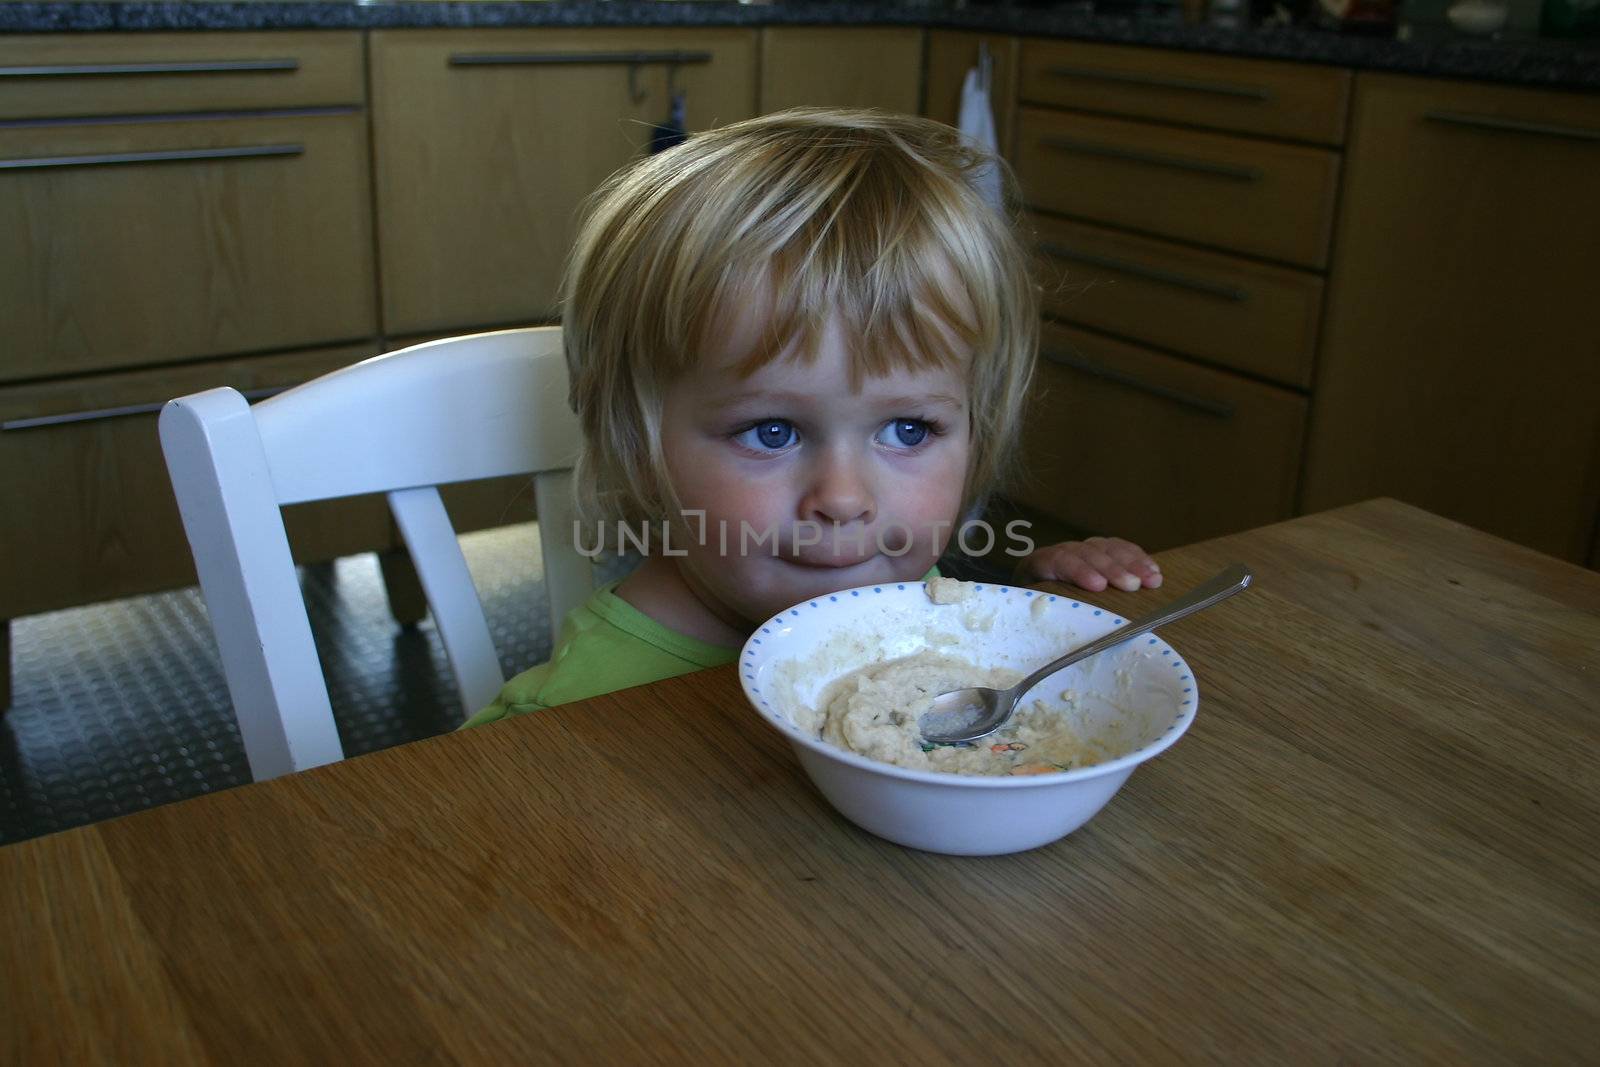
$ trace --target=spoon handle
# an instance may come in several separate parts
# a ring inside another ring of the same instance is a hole
[[[1253,578],[1252,572],[1242,564],[1235,564],[1170,603],[1161,611],[1127,623],[1096,640],[1072,651],[1027,676],[1010,690],[1018,699],[1046,677],[1070,665],[1159,627],[1176,621],[1212,605],[1248,587]]]

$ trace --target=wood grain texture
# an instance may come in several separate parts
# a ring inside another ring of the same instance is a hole
[[[763,114],[798,106],[866,107],[917,115],[922,91],[924,30],[910,27],[857,28],[788,26],[764,28],[761,37],[761,64],[759,110]]]
[[[389,336],[552,320],[556,315],[559,281],[577,226],[580,205],[608,176],[642,154],[650,140],[650,125],[668,119],[668,81],[685,92],[688,128],[700,130],[751,117],[756,107],[756,33],[739,29],[578,29],[375,31],[370,35],[375,172],[384,329]],[[682,66],[672,75],[664,64],[641,67],[636,78],[643,99],[631,99],[628,64],[450,66],[451,55],[710,51],[711,62]]]
[[[1600,248],[1600,198],[1595,197],[1600,141],[1441,122],[1430,113],[1589,131],[1600,138],[1600,97],[1367,74],[1360,77],[1326,314],[1302,504],[1316,511],[1380,494],[1399,498],[1577,563],[1587,559],[1600,511],[1600,332],[1595,323],[1595,251]]]
[[[0,128],[0,157],[37,159],[96,154],[302,146],[297,155],[0,171],[0,317],[7,329],[0,381],[33,379],[98,370],[358,340],[377,334],[365,117],[356,113],[293,117],[239,116],[201,120]]]
[[[1387,500],[1285,523],[1161,555],[1172,591],[1242,558],[1259,574],[1250,593],[1165,632],[1195,668],[1203,696],[1196,725],[1172,751],[1140,769],[1102,814],[1064,841],[1020,856],[965,860],[904,850],[853,828],[812,790],[782,739],[748,710],[730,667],[697,674],[0,849],[8,1062],[44,1062],[111,1048],[119,1059],[228,1063],[244,1060],[473,1063],[618,1059],[1140,1060],[1578,1062],[1600,1038],[1597,824],[1600,801],[1589,758],[1600,736],[1600,577]],[[1166,593],[1099,597],[1119,612],[1154,607]]]

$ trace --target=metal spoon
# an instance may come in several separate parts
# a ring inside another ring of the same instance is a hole
[[[956,744],[976,740],[996,731],[1009,720],[1023,696],[1044,679],[1066,667],[1159,627],[1204,609],[1246,588],[1253,579],[1252,571],[1238,563],[1174,601],[1159,612],[1125,624],[1037,670],[1009,689],[1000,690],[984,687],[972,687],[940,694],[918,722],[923,741],[929,744]]]

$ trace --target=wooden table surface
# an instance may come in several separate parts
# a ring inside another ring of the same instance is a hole
[[[1259,575],[1249,594],[1163,631],[1194,667],[1202,689],[1198,719],[1184,740],[1143,768],[1090,824],[1053,846],[1005,858],[954,858],[910,851],[872,837],[836,815],[807,782],[786,744],[745,706],[731,668],[705,672],[0,849],[3,934],[0,1057],[5,1063],[476,1062],[619,1059],[1016,1061],[1022,1058],[1580,1062],[1600,1044],[1600,786],[1600,576],[1386,500],[1176,550],[1160,557],[1171,591],[1242,559]],[[1155,607],[1171,593],[1097,597],[1123,614]]]

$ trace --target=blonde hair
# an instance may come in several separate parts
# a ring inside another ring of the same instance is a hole
[[[853,376],[967,361],[971,442],[963,508],[990,492],[1010,462],[1038,340],[1038,296],[1010,221],[982,200],[972,177],[992,159],[965,146],[956,130],[931,120],[866,110],[801,108],[712,129],[616,173],[592,196],[567,268],[563,296],[563,333],[573,404],[585,438],[574,478],[584,519],[658,522],[679,512],[659,446],[662,391],[675,377],[695,367],[707,341],[758,299],[767,312],[762,339],[740,365],[750,373],[796,344],[809,363],[831,316],[838,315],[853,344]]]

